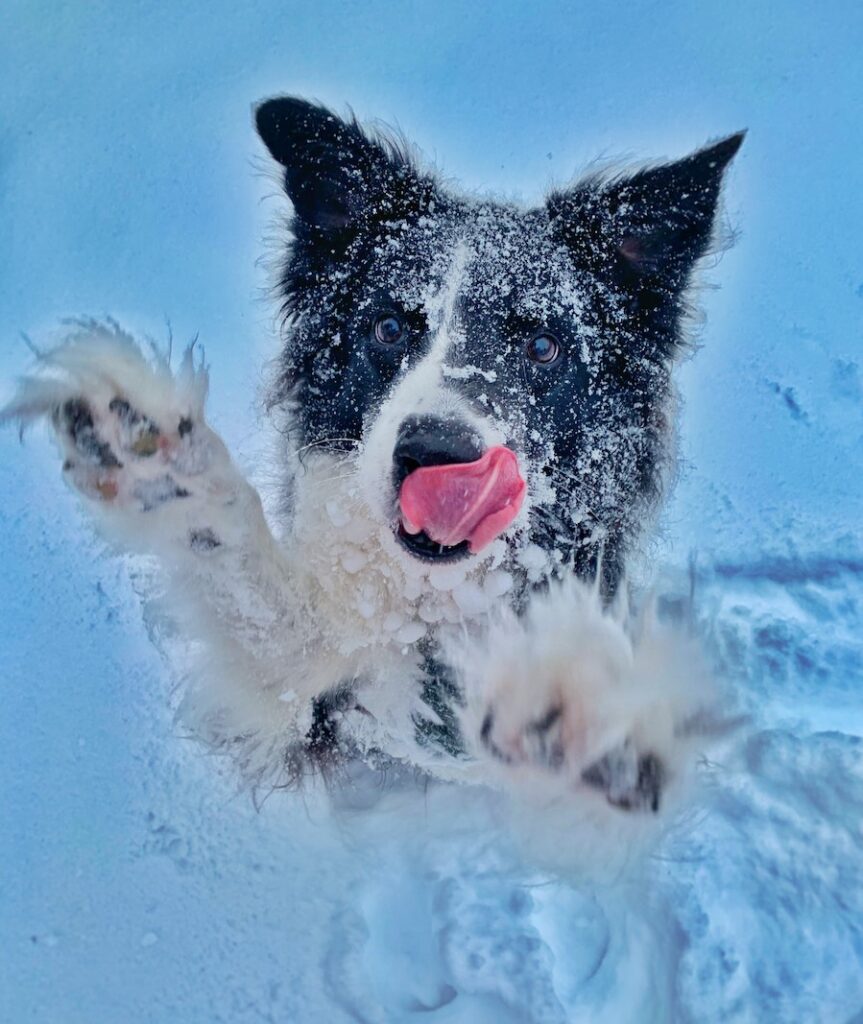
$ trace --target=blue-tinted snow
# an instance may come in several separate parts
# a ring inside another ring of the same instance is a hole
[[[127,565],[101,557],[42,437],[0,436],[2,639],[0,742],[0,1019],[41,1024],[400,1021],[472,1024],[545,1021],[853,1021],[863,1010],[863,639],[863,548],[863,372],[859,97],[863,88],[863,16],[857,3],[593,4],[310,2],[131,4],[10,0],[0,11],[0,376],[7,382],[29,362],[19,331],[38,339],[65,314],[110,312],[135,329],[164,337],[166,316],[181,340],[199,332],[213,366],[212,420],[252,466],[257,442],[255,395],[262,363],[276,350],[264,271],[255,264],[278,204],[249,125],[253,99],[287,90],[400,123],[449,176],[531,200],[596,156],[673,156],[744,125],[751,133],[731,175],[727,209],[742,238],[709,277],[724,287],[705,292],[706,346],[682,371],[684,476],[668,515],[661,557],[675,574],[697,548],[699,613],[714,654],[736,680],[754,725],[711,769],[711,804],[664,849],[650,893],[577,889],[519,864],[480,802],[447,796],[358,790],[371,808],[343,807],[334,823],[320,798],[272,797],[258,814],[221,769],[175,731],[170,715],[170,681],[142,623]]]

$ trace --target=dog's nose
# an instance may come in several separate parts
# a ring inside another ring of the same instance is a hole
[[[423,467],[474,462],[483,455],[484,446],[478,434],[467,425],[459,420],[432,416],[408,417],[402,424],[398,434],[393,454],[395,483],[398,490],[404,480],[413,470]]]

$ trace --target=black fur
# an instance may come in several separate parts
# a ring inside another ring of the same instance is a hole
[[[468,343],[454,361],[494,371],[494,384],[476,375],[459,383],[461,393],[481,412],[504,413],[512,425],[512,444],[550,480],[556,499],[533,512],[529,538],[583,576],[595,575],[600,559],[607,592],[614,592],[622,573],[629,544],[657,493],[669,427],[667,416],[671,363],[682,347],[686,292],[695,263],[709,250],[723,172],[743,140],[739,133],[679,161],[611,178],[593,177],[551,195],[545,205],[532,210],[453,196],[414,164],[404,143],[367,134],[357,124],[297,98],[267,100],[256,111],[257,130],[273,156],[284,168],[285,189],[293,205],[292,236],[281,280],[284,315],[291,326],[277,396],[298,399],[300,443],[348,447],[362,440],[364,427],[396,378],[428,350],[430,335],[419,296],[446,272],[446,256],[461,238],[470,242],[472,257],[457,311]],[[525,342],[542,330],[554,333],[564,351],[553,366],[538,365],[525,357]],[[372,332],[375,317],[392,310],[409,328],[399,346],[381,346]],[[577,315],[559,296],[575,282],[578,286]]]

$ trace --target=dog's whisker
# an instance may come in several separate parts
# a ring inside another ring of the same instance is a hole
[[[330,484],[339,483],[348,480],[357,476],[356,470],[347,473],[312,481],[312,487],[321,488]]]
[[[359,439],[347,436],[342,437],[334,436],[314,441],[302,446],[295,451],[295,456],[314,448],[323,448],[326,450],[343,454],[347,457],[351,457],[355,453],[351,452],[346,452],[342,449],[335,447],[338,443],[343,442],[358,446],[362,443]]]

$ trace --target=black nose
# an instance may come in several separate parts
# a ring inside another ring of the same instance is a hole
[[[474,462],[482,456],[484,447],[478,434],[460,420],[429,416],[407,418],[401,425],[393,454],[395,484],[397,489],[408,475],[417,468],[429,466]]]

